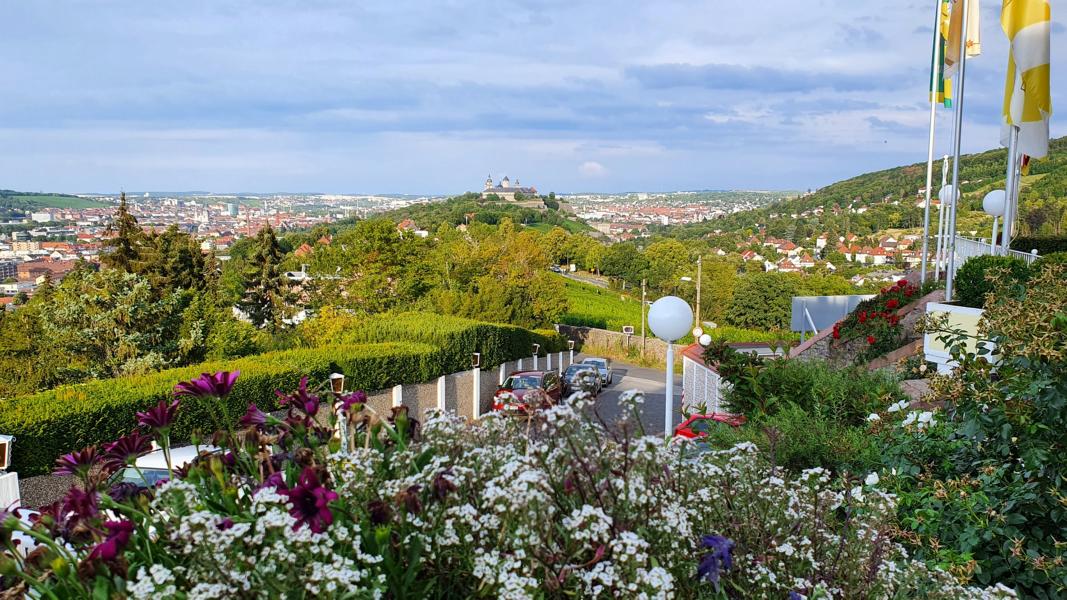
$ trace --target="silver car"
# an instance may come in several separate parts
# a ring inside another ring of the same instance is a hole
[[[595,367],[601,375],[601,379],[605,386],[613,384],[613,371],[610,359],[597,357],[583,359],[582,364],[587,364]]]

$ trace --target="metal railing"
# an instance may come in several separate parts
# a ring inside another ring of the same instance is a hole
[[[992,244],[987,240],[956,236],[955,243],[955,247],[956,255],[954,263],[954,271],[956,271],[968,260],[973,257],[991,255],[995,253]],[[1040,257],[1036,254],[1009,249],[1007,255],[1023,260],[1026,264],[1030,264]]]

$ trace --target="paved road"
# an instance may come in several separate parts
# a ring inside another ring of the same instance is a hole
[[[645,393],[645,402],[640,410],[642,421],[647,434],[663,434],[665,394],[665,371],[641,367],[618,362],[613,362],[614,382],[603,390],[597,399],[597,409],[602,417],[610,423],[618,418],[621,413],[618,403],[619,397],[623,392],[636,389]],[[680,415],[682,384],[680,373],[676,373],[674,391],[674,424],[680,423]],[[576,355],[575,361],[583,360],[584,355]]]
[[[564,271],[562,274],[563,276],[576,281],[589,284],[606,289],[609,287],[608,283],[605,279],[601,279],[589,276],[586,276],[575,273],[571,273]]]

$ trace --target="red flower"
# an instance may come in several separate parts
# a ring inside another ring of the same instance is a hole
[[[886,305],[886,308],[891,310],[899,307],[899,302],[898,300],[894,298],[889,300]]]
[[[834,330],[832,333],[832,337],[835,339],[840,339],[840,334],[839,330],[835,329]]]
[[[858,318],[859,323],[865,323],[867,319],[867,313],[864,311],[859,313]]]
[[[907,297],[911,297],[913,295],[913,291],[912,289],[908,289],[904,291],[905,296]]]
[[[867,338],[867,340],[868,344],[872,345],[876,342],[876,338],[874,336],[870,335]]]
[[[906,279],[902,279],[897,282],[897,286],[903,288],[908,285],[908,283]]]

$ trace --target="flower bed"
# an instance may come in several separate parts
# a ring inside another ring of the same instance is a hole
[[[900,347],[904,341],[904,332],[900,322],[899,310],[922,295],[919,287],[901,278],[896,284],[883,289],[873,298],[863,301],[845,319],[834,324],[832,336],[838,346],[858,340],[859,349],[856,359],[865,362]]]
[[[491,417],[472,427],[453,415],[436,414],[420,425],[399,408],[386,418],[366,408],[366,396],[309,389],[305,379],[294,392],[276,396],[288,412],[284,419],[272,418],[250,403],[235,429],[220,429],[211,440],[220,449],[173,473],[170,480],[152,489],[115,481],[118,470],[148,450],[147,433],[168,449],[171,428],[182,411],[227,399],[233,375],[206,376],[175,388],[181,398],[138,414],[140,429],[113,443],[61,457],[58,467],[82,481],[63,501],[45,509],[29,531],[41,545],[24,559],[9,547],[2,559],[3,586],[49,597],[206,598],[210,597],[345,598],[497,597],[758,598],[1012,598],[1006,588],[962,588],[948,575],[911,560],[892,539],[894,499],[877,487],[877,477],[838,480],[819,468],[790,476],[764,462],[750,444],[718,452],[643,435],[636,407],[642,397],[629,393],[622,399],[625,416],[608,431],[590,416],[586,398],[578,395],[525,421]],[[319,426],[319,412],[329,410],[332,429]],[[6,518],[3,530],[28,529],[13,518]]]

